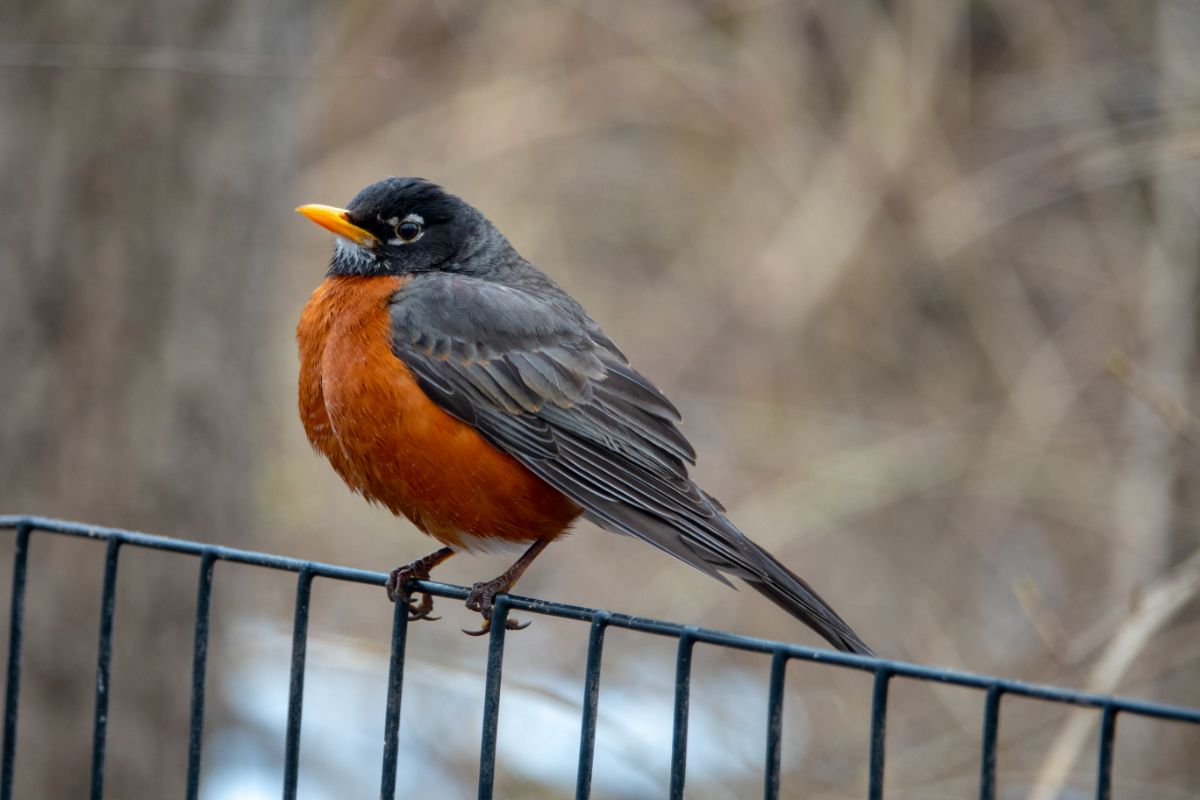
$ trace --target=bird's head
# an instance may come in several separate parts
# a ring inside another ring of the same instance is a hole
[[[389,178],[362,188],[345,209],[315,204],[299,206],[296,211],[337,235],[337,247],[330,263],[330,274],[370,276],[377,275],[404,275],[450,268],[461,260],[464,249],[486,221],[475,208],[435,184],[420,178]]]

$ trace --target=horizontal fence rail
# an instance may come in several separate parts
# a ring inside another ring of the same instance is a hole
[[[820,649],[526,597],[502,595],[496,599],[487,652],[478,798],[492,798],[507,615],[512,610],[589,623],[576,790],[576,798],[590,797],[602,655],[606,631],[613,627],[677,640],[670,798],[684,797],[692,653],[697,643],[770,655],[764,794],[769,800],[780,796],[782,710],[788,661],[818,662],[873,674],[868,798],[884,798],[884,759],[889,687],[893,677],[933,682],[983,691],[983,723],[979,786],[980,800],[995,800],[997,738],[1002,698],[1011,696],[1100,710],[1101,721],[1096,760],[1096,798],[1110,800],[1113,754],[1118,714],[1127,714],[1200,726],[1200,710]],[[286,731],[283,798],[296,798],[310,597],[314,578],[384,586],[387,574],[189,541],[38,517],[0,516],[0,528],[15,535],[2,750],[0,757],[0,800],[11,800],[15,767],[25,593],[29,547],[36,533],[106,541],[99,630],[90,795],[95,800],[103,796],[115,592],[121,547],[136,547],[194,556],[199,558],[186,789],[189,800],[199,796],[207,652],[214,566],[219,560],[297,574]],[[395,798],[401,699],[408,621],[405,605],[397,602],[393,616],[379,797]],[[468,588],[429,581],[413,582],[414,589],[447,598],[466,600]]]

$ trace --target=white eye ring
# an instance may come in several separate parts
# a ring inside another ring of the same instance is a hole
[[[412,244],[420,239],[424,234],[424,219],[420,214],[410,213],[402,219],[395,217],[390,218],[386,221],[395,231],[397,237],[387,240],[387,244],[395,246]]]

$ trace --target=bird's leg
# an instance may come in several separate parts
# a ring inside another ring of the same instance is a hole
[[[549,543],[551,539],[543,539],[536,542],[505,572],[492,580],[475,583],[472,587],[466,601],[466,607],[483,615],[483,624],[480,630],[476,631],[463,630],[469,635],[482,636],[490,631],[492,612],[495,597],[510,590],[533,561]],[[511,618],[506,620],[505,627],[509,630],[520,630],[526,628],[530,623],[522,623]]]
[[[401,597],[409,607],[409,620],[426,619],[432,621],[440,618],[430,616],[433,606],[432,596],[426,592],[421,594],[421,599],[415,604],[404,587],[410,580],[429,580],[431,569],[454,555],[456,551],[449,547],[444,547],[407,565],[398,567],[392,570],[385,586],[389,600],[395,602]]]

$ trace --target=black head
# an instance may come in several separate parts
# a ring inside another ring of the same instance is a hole
[[[389,178],[365,187],[350,202],[346,209],[315,205],[302,206],[296,210],[338,235],[337,247],[330,264],[330,274],[355,275],[400,275],[454,268],[467,248],[487,224],[482,215],[467,203],[430,182],[419,178]]]

